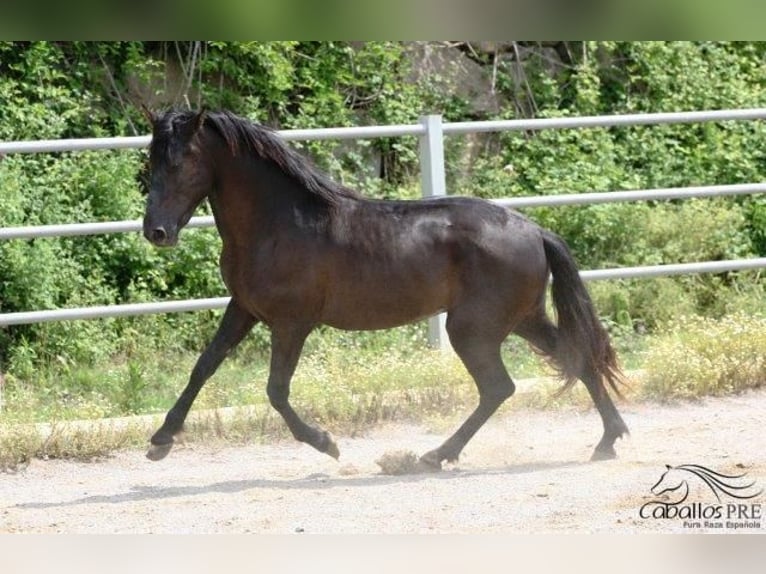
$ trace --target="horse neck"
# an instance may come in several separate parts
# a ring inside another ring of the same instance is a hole
[[[285,174],[271,162],[257,157],[224,153],[223,157],[216,158],[215,188],[210,194],[209,199],[219,231],[224,241],[236,239],[246,234],[250,240],[256,236],[288,231],[292,227],[302,227],[312,219],[327,219],[327,209],[297,182]]]

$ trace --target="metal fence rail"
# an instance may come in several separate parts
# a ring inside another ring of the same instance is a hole
[[[0,228],[0,240],[17,239],[31,239],[36,238],[93,235],[127,232],[142,232],[142,220],[126,220],[124,221],[48,225],[30,226],[19,226]],[[214,226],[213,216],[199,216],[191,218],[186,227],[193,228],[210,227]]]
[[[95,306],[37,311],[8,313],[0,315],[0,326],[26,324],[81,319],[111,318],[161,313],[196,311],[224,308],[228,303],[231,297],[214,297],[210,298],[171,301]]]
[[[425,116],[416,124],[278,131],[287,140],[364,139],[386,137],[418,136],[420,141],[421,181],[424,196],[446,196],[443,143],[444,135],[484,132],[577,128],[597,128],[720,121],[736,121],[766,119],[766,108],[704,111],[547,118],[469,122],[443,123],[440,115]],[[610,202],[671,199],[766,193],[766,183],[743,184],[706,186],[506,198],[494,200],[499,204],[518,208],[529,207],[602,203]],[[0,314],[0,326],[74,319],[87,319],[222,308],[228,303],[228,296],[201,299],[49,310]],[[646,277],[692,273],[733,271],[766,267],[766,258],[751,259],[581,271],[582,278],[589,280]],[[68,152],[73,151],[141,148],[149,145],[152,136],[0,142],[0,154]],[[0,240],[86,235],[141,231],[141,221],[82,223],[0,228]],[[444,319],[443,315],[431,319],[428,338],[436,346],[445,346]],[[187,227],[209,227],[215,224],[212,217],[193,217]]]
[[[575,205],[656,200],[682,199],[749,194],[766,193],[766,183],[752,183],[708,186],[695,186],[679,188],[664,188],[571,194],[498,198],[490,201],[509,207],[516,208]],[[123,221],[27,226],[19,226],[0,228],[0,240],[92,235],[142,231],[142,220],[125,220]],[[196,228],[213,227],[215,224],[212,216],[198,216],[190,219],[187,228]]]
[[[640,190],[633,190],[606,192],[518,197],[497,199],[493,201],[503,205],[515,208],[574,205],[592,204],[635,201],[682,199],[762,193],[766,192],[766,183],[753,183],[751,184],[739,184],[704,186],[693,186],[681,188],[663,188]]]
[[[766,119],[766,108],[657,113],[621,114],[602,116],[586,116],[443,123],[442,132],[446,135],[498,131],[512,131],[575,128],[618,127],[718,121],[733,121]],[[105,149],[123,149],[148,147],[152,136],[129,136],[120,137],[0,142],[0,153],[27,153],[60,152]],[[428,129],[425,121],[418,124],[402,124],[396,125],[284,130],[276,131],[279,135],[289,141],[303,141],[337,139],[368,139],[384,137],[419,136],[424,135]]]
[[[452,122],[444,125],[444,132],[448,134],[514,130],[530,130],[578,128],[610,127],[686,123],[694,123],[714,121],[733,121],[762,119],[766,118],[766,108],[741,109],[653,113],[619,114],[604,116],[587,116],[521,119],[468,122]]]
[[[148,314],[223,309],[228,304],[230,297],[223,297],[159,302],[85,307],[37,311],[8,313],[0,315],[0,326],[16,325],[78,319],[113,318]],[[748,270],[766,267],[766,258],[752,258],[746,259],[693,263],[585,270],[581,271],[580,275],[585,281],[615,279],[642,278],[709,272],[718,273],[732,271]]]

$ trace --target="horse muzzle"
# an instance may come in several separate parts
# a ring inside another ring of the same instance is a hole
[[[143,230],[144,236],[149,242],[158,247],[171,247],[177,244],[178,238],[178,233],[177,228],[159,224],[148,224],[145,221]]]

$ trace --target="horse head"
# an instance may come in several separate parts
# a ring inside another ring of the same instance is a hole
[[[159,246],[173,246],[177,242],[179,232],[189,221],[194,211],[210,192],[213,185],[213,163],[198,143],[206,117],[205,110],[198,113],[170,111],[158,116],[150,115],[153,131],[149,152],[150,179],[146,210],[143,225],[145,237],[153,244]]]
[[[685,492],[682,500],[686,498],[689,489],[688,484],[684,478],[683,471],[670,465],[666,465],[666,469],[659,479],[651,488],[652,493],[659,496],[669,493],[678,491],[685,486]]]

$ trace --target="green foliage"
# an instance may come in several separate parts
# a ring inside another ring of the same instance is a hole
[[[766,256],[766,196],[761,195],[750,198],[743,203],[743,209],[747,223],[745,228],[752,241],[754,251],[761,257]]]
[[[203,100],[213,107],[230,108],[257,121],[281,128],[315,128],[370,124],[408,123],[417,119],[421,95],[413,85],[403,82],[408,69],[403,46],[395,42],[366,42],[355,46],[347,42],[212,42],[200,65],[201,74],[208,80],[200,86]],[[372,150],[382,155],[390,183],[400,183],[402,177],[416,172],[417,162],[415,141],[395,138],[344,144],[334,141],[295,142],[295,146],[308,152],[319,164],[345,183],[378,191],[374,182],[377,175],[366,168]]]
[[[0,141],[146,133],[147,126],[136,103],[142,101],[158,109],[167,105],[225,107],[279,129],[415,122],[422,113],[442,113],[448,121],[529,116],[545,117],[760,106],[764,89],[766,44],[757,42],[569,42],[559,63],[541,48],[526,51],[525,60],[480,58],[498,104],[494,112],[477,112],[456,80],[441,70],[413,70],[413,45],[397,42],[4,42],[0,43]],[[755,121],[616,128],[509,132],[472,139],[446,138],[450,193],[494,197],[762,181],[766,170],[766,127]],[[174,250],[155,250],[136,234],[0,242],[0,308],[4,312],[221,295],[224,291],[217,265],[220,240],[214,230],[188,230]],[[766,199],[754,196],[711,200],[630,203],[527,210],[530,217],[564,235],[585,269],[766,255]],[[82,382],[57,391],[72,396],[95,392],[99,385],[125,385],[98,408],[107,413],[113,400],[126,413],[159,406],[148,396],[173,397],[141,367],[148,349],[171,354],[199,350],[211,336],[221,312],[207,312],[21,326],[0,330],[0,359],[17,380],[56,386],[42,375],[49,368],[76,382],[78,369],[110,360],[122,366],[105,381]],[[143,162],[143,151],[9,155],[0,161],[0,226],[139,219],[144,203],[135,178]],[[723,315],[737,309],[763,311],[764,285],[756,272],[593,283],[590,288],[609,328],[620,333],[655,329],[682,314]],[[418,197],[417,139],[385,138],[352,142],[333,141],[294,143],[336,178],[374,197]],[[338,347],[354,352],[384,352],[396,345],[413,350],[424,342],[423,324],[382,334],[347,334],[324,328],[308,342],[308,350],[322,352]],[[258,327],[239,354],[260,361],[268,348],[268,332]],[[512,343],[504,349],[506,359],[526,372],[535,364]]]
[[[497,137],[497,155],[479,158],[468,178],[454,176],[458,192],[485,197],[543,195],[754,182],[764,180],[766,135],[762,122],[722,122],[699,124],[540,131],[535,133],[507,132]],[[528,66],[527,75],[540,117],[747,107],[759,107],[763,88],[763,44],[755,43],[634,42],[630,43],[601,42],[580,44],[579,57],[554,80],[543,66]],[[564,236],[584,269],[725,259],[764,255],[766,218],[762,196],[722,199],[614,204],[524,210],[534,219]],[[609,321],[653,327],[681,313],[721,314],[743,291],[763,298],[765,288],[749,274],[687,276],[649,281],[645,280],[593,285],[601,308]]]

